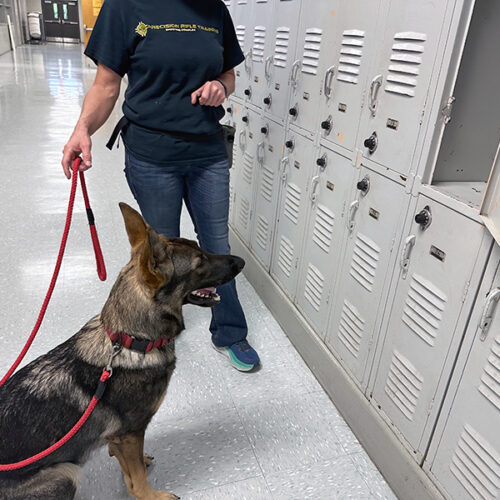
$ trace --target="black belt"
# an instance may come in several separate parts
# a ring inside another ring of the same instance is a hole
[[[207,142],[212,140],[219,135],[222,137],[222,131],[215,134],[192,134],[177,132],[155,129],[138,124],[132,121],[125,116],[123,116],[118,122],[115,127],[106,146],[110,150],[112,150],[118,136],[122,129],[129,123],[153,132],[171,136],[185,141],[198,142]]]

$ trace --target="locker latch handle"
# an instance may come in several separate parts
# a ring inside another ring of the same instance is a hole
[[[244,149],[246,145],[246,132],[247,131],[243,130],[239,132],[239,137],[238,141],[241,149]]]
[[[287,176],[287,167],[289,164],[289,158],[288,156],[284,156],[280,161],[282,169],[281,170],[281,178],[283,182],[286,182]]]
[[[311,202],[314,203],[316,202],[317,198],[316,190],[319,183],[320,177],[319,175],[314,175],[311,181],[311,185],[310,198]]]
[[[376,112],[378,93],[380,88],[382,84],[382,75],[375,76],[370,85],[370,96],[369,94],[370,99],[369,108],[373,117],[375,116]]]
[[[245,54],[244,65],[245,69],[248,74],[252,73],[251,72],[252,66],[251,67],[253,55],[253,48],[252,48]]]
[[[265,146],[264,141],[262,141],[258,144],[257,149],[257,160],[260,165],[263,165],[264,161]]]
[[[400,264],[402,269],[402,279],[406,279],[407,274],[410,260],[411,251],[415,245],[416,239],[416,235],[411,235],[406,238],[402,251]]]
[[[360,201],[356,200],[350,204],[349,209],[349,215],[347,225],[349,232],[353,231],[355,227],[355,223],[354,219],[359,206],[359,202]]]
[[[481,331],[480,337],[480,341],[484,341],[487,337],[489,329],[495,313],[496,307],[500,299],[500,287],[497,287],[488,294],[484,307],[480,320],[479,324],[479,328]]]
[[[293,64],[291,69],[290,80],[290,84],[294,89],[297,85],[298,72],[301,65],[301,61],[300,60],[296,60]]]
[[[324,94],[328,100],[331,96],[333,90],[332,88],[332,84],[335,72],[335,66],[331,66],[326,72],[325,74],[324,83]]]
[[[271,79],[271,72],[272,64],[274,63],[274,59],[273,56],[268,56],[265,61],[265,77],[267,81],[270,81]]]

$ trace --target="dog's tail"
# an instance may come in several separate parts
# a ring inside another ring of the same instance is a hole
[[[12,479],[6,480],[0,479],[0,500],[72,500],[76,493],[78,486],[79,467],[71,463],[61,463],[41,470],[28,478],[17,480]]]

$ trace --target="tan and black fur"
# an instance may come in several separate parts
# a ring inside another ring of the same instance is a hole
[[[234,256],[217,256],[204,253],[195,242],[179,238],[168,239],[152,230],[137,212],[125,204],[120,204],[132,250],[131,260],[121,271],[100,314],[92,319],[73,337],[20,370],[0,389],[0,464],[16,462],[40,452],[62,437],[76,422],[85,410],[96,389],[98,380],[112,351],[112,344],[105,331],[105,327],[143,339],[154,340],[161,337],[173,338],[183,330],[182,306],[188,294],[199,288],[220,285],[234,278],[244,266],[244,260]],[[171,493],[154,491],[146,480],[146,467],[150,460],[143,450],[144,434],[148,424],[162,402],[175,365],[174,342],[145,354],[123,349],[113,362],[113,374],[103,397],[81,431],[60,449],[32,466],[9,473],[0,472],[0,500],[22,500],[72,499],[76,492],[79,466],[85,462],[92,450],[108,443],[110,454],[119,460],[129,493],[140,500],[178,498]]]

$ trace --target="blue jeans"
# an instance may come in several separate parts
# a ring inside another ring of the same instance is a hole
[[[203,250],[215,254],[230,254],[230,248],[228,238],[229,186],[229,166],[227,160],[219,161],[199,160],[177,166],[167,166],[139,160],[126,151],[125,156],[125,172],[128,184],[136,200],[147,223],[158,232],[168,237],[179,237],[182,202],[184,200],[193,222],[200,246]],[[221,299],[220,303],[212,308],[212,318],[210,330],[214,344],[219,347],[228,346],[245,339],[247,335],[247,326],[244,314],[237,295],[235,280],[218,287],[217,291]]]

